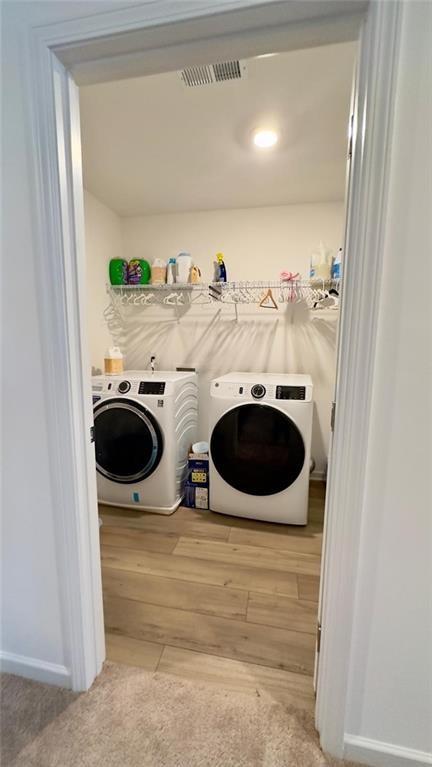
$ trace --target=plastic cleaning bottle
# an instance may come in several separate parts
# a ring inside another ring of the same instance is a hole
[[[312,253],[311,257],[310,278],[312,280],[329,280],[331,276],[331,265],[332,263],[331,252],[327,250],[321,241],[318,250]]]
[[[339,248],[332,265],[331,274],[332,279],[335,280],[342,278],[342,258],[343,252],[342,248]]]
[[[182,252],[178,254],[176,261],[176,282],[183,284],[189,283],[190,272],[192,265],[192,259],[190,253],[186,252]]]
[[[175,282],[176,276],[176,259],[174,258],[169,258],[168,264],[167,267],[167,284],[172,284]]]
[[[109,271],[110,281],[111,285],[122,285],[127,284],[128,280],[128,265],[125,259],[118,258],[110,259],[109,267]]]
[[[123,373],[124,367],[123,363],[124,361],[123,355],[119,347],[111,347],[105,352],[104,363],[104,371],[106,375],[118,375]]]
[[[223,253],[216,253],[215,271],[214,280],[216,282],[226,282],[227,280],[226,266],[225,266]]]
[[[149,262],[143,259],[133,259],[129,261],[128,268],[128,284],[148,284],[150,281],[151,272],[151,268]]]
[[[161,284],[165,284],[166,280],[166,262],[158,258],[155,258],[151,266],[151,283],[156,285]]]

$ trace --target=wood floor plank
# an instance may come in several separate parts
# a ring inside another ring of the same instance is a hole
[[[309,498],[318,498],[324,501],[326,493],[326,483],[323,481],[310,481],[309,486]]]
[[[138,666],[150,671],[155,671],[162,653],[163,647],[159,644],[143,641],[130,637],[124,635],[114,634],[107,632],[105,636],[107,660],[134,666]]]
[[[163,553],[171,553],[177,544],[179,539],[178,535],[169,531],[162,533],[145,530],[114,527],[103,525],[100,530],[100,535],[101,543],[109,545]]]
[[[324,520],[325,502],[323,499],[317,498],[309,498],[308,515],[308,522],[311,524],[319,524],[323,525]]]
[[[299,708],[312,712],[315,706],[315,701],[311,677],[305,675],[264,666],[244,662],[184,649],[167,646],[163,649],[158,669],[158,672],[174,675],[185,679],[214,685],[218,687],[236,692],[248,693],[254,696],[259,694],[286,705],[293,705]]]
[[[278,593],[292,597],[298,597],[297,578],[294,573],[243,565],[238,561],[234,560],[232,564],[199,560],[196,556],[192,557],[168,555],[155,552],[143,552],[136,550],[103,545],[101,549],[102,564],[108,567],[186,581],[222,586],[235,589],[250,590],[267,593]]]
[[[318,602],[319,596],[320,579],[316,576],[306,575],[298,575],[298,593],[299,599],[314,602]]]
[[[247,620],[251,622],[288,629],[295,631],[304,632],[312,634],[316,634],[317,612],[317,608],[315,603],[293,599],[276,595],[270,595],[250,592],[247,613]]]
[[[125,635],[141,640],[179,647],[300,673],[313,674],[315,638],[307,634],[190,612],[183,610],[154,606],[135,601],[113,597],[105,599],[105,622],[107,630],[112,633]]]
[[[213,519],[216,515],[208,512],[180,507],[174,514],[167,516],[99,505],[99,511],[105,526],[147,530],[151,532],[170,533],[197,538],[205,538],[219,540],[228,540],[229,530],[226,526],[215,523]]]
[[[258,520],[219,513],[206,510],[207,520],[216,526],[228,527],[237,529],[254,530],[275,533],[280,536],[291,535],[294,529],[299,534],[307,534],[308,526],[296,526]],[[312,501],[312,508],[321,514],[323,519],[323,502],[317,499]],[[322,532],[322,519],[310,522],[314,528],[319,528]]]
[[[245,620],[248,597],[247,591],[234,589],[229,589],[225,587],[177,580],[128,571],[121,571],[103,566],[102,572],[103,588],[104,595],[108,598],[115,597],[127,598],[167,607],[171,607],[234,619],[241,619]]]
[[[302,527],[300,533],[293,529],[291,534],[280,535],[280,532],[269,532],[258,530],[247,530],[235,528],[231,529],[229,537],[229,543],[236,544],[256,546],[311,554],[320,555],[322,544],[322,533],[320,527],[310,526],[307,534]]]
[[[196,557],[200,559],[222,562],[227,564],[248,566],[257,569],[270,569],[279,571],[317,575],[320,571],[320,557],[316,555],[292,552],[254,546],[238,545],[222,542],[180,537],[179,541],[173,552],[174,556],[182,556],[191,558]]]

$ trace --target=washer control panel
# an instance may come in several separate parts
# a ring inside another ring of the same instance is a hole
[[[139,383],[138,394],[144,394],[163,395],[165,392],[165,382],[153,381],[142,381]]]
[[[107,376],[105,379],[92,381],[92,392],[94,396],[104,396],[108,395],[114,397],[120,395],[143,395],[166,396],[172,394],[172,385],[170,382],[157,380],[143,380],[131,378],[127,379],[113,376],[111,380]]]

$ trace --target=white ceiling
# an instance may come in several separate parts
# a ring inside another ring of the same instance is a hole
[[[84,186],[119,215],[128,216],[167,212],[253,207],[297,203],[341,200],[344,195],[349,104],[356,44],[344,43],[247,60],[248,75],[245,80],[192,88],[185,87],[177,72],[82,87],[80,91]],[[251,132],[261,126],[277,127],[281,139],[275,149],[264,151],[252,147]]]

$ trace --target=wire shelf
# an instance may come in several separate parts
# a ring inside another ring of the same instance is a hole
[[[216,282],[195,284],[123,285],[118,286],[108,285],[107,289],[113,303],[119,306],[131,305],[138,306],[161,304],[169,306],[180,306],[198,304],[254,304],[261,305],[266,296],[276,304],[305,302],[310,309],[324,308],[325,303],[333,308],[337,308],[341,285],[341,280],[294,280],[290,281],[244,281]]]

